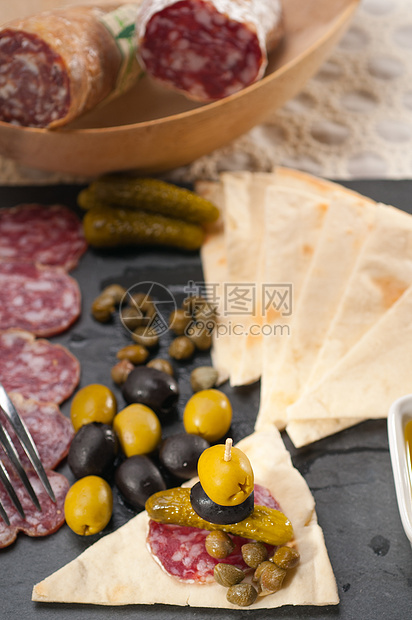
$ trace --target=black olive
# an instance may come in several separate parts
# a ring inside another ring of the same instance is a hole
[[[138,403],[144,404],[159,414],[165,414],[169,413],[177,402],[179,395],[179,389],[177,381],[170,375],[162,371],[145,366],[133,369],[128,376],[123,386],[122,392],[127,404]]]
[[[203,438],[197,435],[182,432],[167,438],[162,444],[160,450],[159,457],[162,464],[168,471],[179,478],[186,480],[197,475],[197,463],[200,456],[203,451],[210,447],[210,444]]]
[[[115,478],[116,485],[127,503],[133,508],[138,510],[144,507],[146,501],[152,494],[166,489],[166,485],[160,472],[156,466],[148,457],[141,455],[135,455],[128,458],[116,469]]]
[[[190,499],[193,510],[202,518],[211,523],[223,525],[226,524],[236,523],[245,519],[250,516],[254,509],[254,492],[252,492],[244,502],[235,506],[223,506],[215,503],[207,496],[199,482],[192,487],[191,492]]]
[[[79,429],[72,441],[68,455],[68,464],[73,473],[76,478],[80,478],[91,475],[96,475],[106,478],[111,474],[114,462],[118,449],[118,440],[111,426],[97,422],[93,422],[84,425]]]

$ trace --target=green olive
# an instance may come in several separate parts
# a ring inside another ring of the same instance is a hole
[[[251,494],[254,488],[254,477],[252,468],[249,460],[245,454],[238,448],[232,447],[230,453],[230,458],[228,461],[226,446],[222,444],[218,444],[206,449],[201,455],[198,462],[198,474],[201,485],[208,497],[214,502],[222,506],[236,506],[244,502]]]
[[[205,540],[205,546],[206,550],[210,556],[219,559],[223,559],[230,555],[233,551],[235,546],[230,536],[226,533],[222,531],[216,530],[218,531],[213,531],[209,534],[207,536]]]
[[[232,408],[228,397],[221,391],[214,389],[197,391],[188,401],[183,412],[183,422],[186,432],[199,435],[210,442],[215,442],[222,438],[228,431],[230,427],[232,419]]]
[[[118,351],[116,357],[120,360],[127,360],[136,365],[142,364],[146,361],[149,356],[149,352],[147,348],[139,344],[129,345],[124,347]]]
[[[169,355],[173,358],[177,360],[185,360],[190,358],[193,354],[195,350],[195,346],[193,342],[189,338],[185,336],[177,336],[171,343],[169,347]]]
[[[186,329],[192,321],[192,318],[185,309],[180,308],[171,313],[169,320],[169,326],[175,334],[180,336],[185,334]]]
[[[118,385],[123,385],[127,378],[130,373],[135,367],[130,361],[124,359],[119,361],[116,365],[111,368],[111,377],[114,383]]]
[[[79,390],[73,398],[71,406],[70,415],[73,426],[76,432],[82,426],[91,422],[99,422],[107,424],[111,424],[116,412],[117,406],[116,398],[111,390],[107,387],[100,384],[91,384]]]
[[[101,477],[92,475],[82,478],[73,484],[66,496],[64,506],[65,518],[68,525],[76,534],[83,535],[90,535],[95,534],[103,530],[109,522],[112,514],[113,504],[112,492],[108,483]]]
[[[154,358],[147,363],[146,366],[166,373],[170,375],[170,376],[174,376],[174,372],[172,364],[167,360],[162,358]]]
[[[131,404],[117,414],[113,421],[113,428],[117,435],[124,454],[128,457],[135,455],[141,455],[148,454],[154,451],[161,441],[161,427],[159,419],[152,409],[142,404]]]
[[[132,333],[132,338],[136,343],[146,347],[150,349],[158,346],[159,342],[159,336],[152,330],[150,330],[145,327],[141,326],[134,330],[133,335]]]

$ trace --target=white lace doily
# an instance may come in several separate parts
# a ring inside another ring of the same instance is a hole
[[[412,6],[410,0],[362,0],[349,29],[316,76],[312,78],[300,94],[270,116],[265,122],[225,147],[169,174],[168,178],[177,181],[190,181],[201,178],[215,178],[222,170],[249,169],[255,171],[266,171],[279,164],[301,169],[325,177],[337,179],[376,178],[412,178]],[[66,176],[21,169],[9,160],[0,159],[0,183],[43,183],[66,182],[77,180]]]

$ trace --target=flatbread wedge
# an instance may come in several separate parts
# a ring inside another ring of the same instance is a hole
[[[33,601],[69,603],[85,603],[103,605],[154,604],[159,603],[194,607],[239,609],[226,601],[226,589],[216,583],[204,585],[181,582],[165,573],[152,557],[146,546],[148,519],[146,512],[142,512],[116,531],[99,540],[74,560],[34,586],[32,597]],[[327,552],[322,531],[317,522],[314,500],[304,479],[294,467],[278,431],[273,427],[270,431],[258,432],[243,439],[238,445],[248,456],[254,469],[256,481],[269,488],[292,523],[301,560],[297,568],[291,571],[281,590],[275,594],[259,598],[252,609],[279,607],[285,605],[330,605],[339,603],[335,580]]]

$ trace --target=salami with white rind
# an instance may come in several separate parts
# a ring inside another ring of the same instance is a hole
[[[279,43],[283,33],[282,8],[279,0],[143,0],[137,19],[138,48],[141,62],[148,74],[166,86],[179,90],[194,100],[205,101],[217,100],[233,94],[260,79],[264,74],[267,64],[267,53]]]
[[[65,206],[59,205],[22,204],[14,207],[0,209],[0,259],[24,262],[32,262],[50,266],[59,266],[69,270],[76,266],[80,257],[88,249],[83,233],[81,221],[74,212]]]
[[[139,3],[131,3],[127,16],[131,21],[121,21],[118,39],[103,21],[116,4],[107,8],[87,7],[72,7],[54,10],[11,22],[3,27],[0,33],[0,120],[23,126],[55,128],[66,124],[115,94],[119,94],[132,85],[140,73],[133,41],[133,31],[128,38],[130,45],[125,49],[120,42],[126,37],[125,29],[128,24],[133,28]],[[122,59],[122,48],[130,51],[126,64]],[[122,74],[127,64],[127,80]]]
[[[23,262],[3,261],[0,265],[0,325],[3,329],[18,328],[29,331],[38,336],[50,336],[58,334],[68,329],[77,319],[80,315],[81,307],[81,298],[78,283],[61,268],[45,267],[41,265]]]
[[[38,401],[59,404],[68,398],[73,392],[79,382],[80,372],[80,365],[78,361],[66,348],[43,339],[36,340],[34,336],[26,331],[14,329],[0,331],[0,380],[7,392],[17,392],[26,398],[31,398]]]

